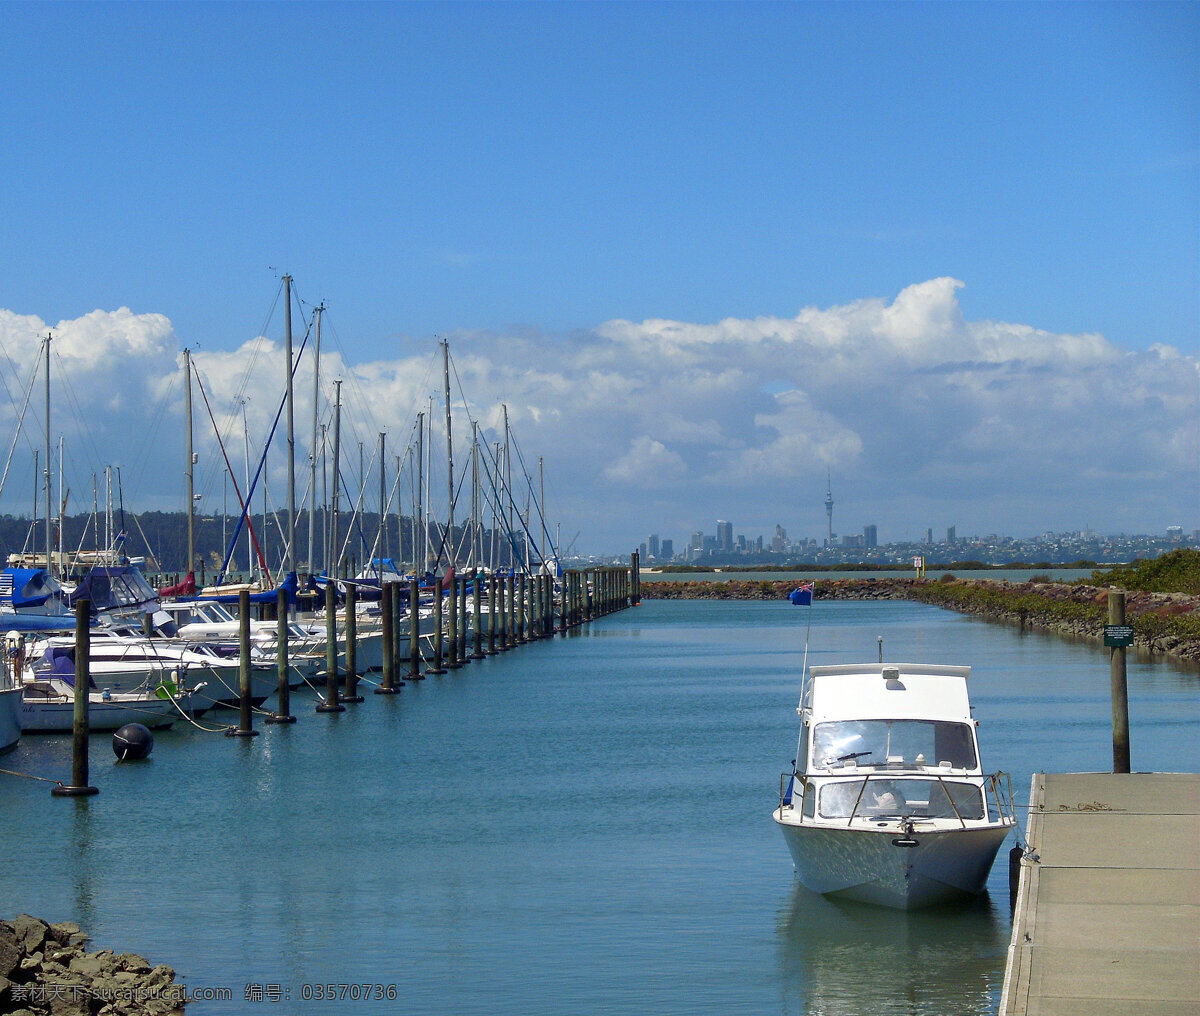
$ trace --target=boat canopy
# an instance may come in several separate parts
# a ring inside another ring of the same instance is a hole
[[[158,606],[158,595],[140,570],[131,565],[123,566],[96,566],[82,579],[69,597],[72,604],[83,598],[90,599],[94,612],[139,610],[152,613]]]
[[[69,614],[65,591],[45,568],[6,568],[0,574],[0,605],[11,605],[14,610],[34,610],[41,615]]]

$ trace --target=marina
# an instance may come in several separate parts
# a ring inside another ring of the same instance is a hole
[[[786,603],[647,601],[555,636],[322,716],[307,688],[292,695],[293,726],[262,726],[259,738],[232,740],[182,724],[160,733],[148,762],[115,764],[103,734],[92,738],[92,798],[56,802],[41,783],[4,775],[0,788],[12,828],[37,829],[41,849],[58,858],[53,872],[34,881],[11,859],[0,865],[0,894],[13,910],[80,922],[100,945],[116,945],[169,961],[193,989],[230,988],[232,1000],[195,1003],[197,1014],[245,1012],[247,988],[288,992],[290,1013],[335,1012],[310,986],[327,982],[391,984],[413,1013],[708,1012],[991,1014],[999,1004],[1011,927],[1007,865],[996,863],[977,902],[908,913],[824,898],[797,882],[770,813],[794,740],[805,614]],[[858,662],[883,635],[890,657],[971,663],[971,700],[985,736],[987,764],[1011,772],[1022,815],[1033,770],[1102,771],[1111,761],[1106,653],[916,603],[824,603],[809,662],[819,666]],[[1168,770],[1191,756],[1200,698],[1195,674],[1173,664],[1132,661],[1129,672],[1132,753],[1136,768]],[[25,738],[2,766],[53,780],[70,772],[69,738]],[[397,1004],[383,1000],[354,1002],[354,1011],[391,1013]],[[153,872],[164,880],[153,895],[138,889]]]

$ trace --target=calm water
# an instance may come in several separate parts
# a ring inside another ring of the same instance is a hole
[[[972,907],[909,915],[826,901],[797,885],[781,835],[769,817],[797,738],[795,708],[808,611],[785,603],[647,601],[572,636],[535,644],[326,717],[306,697],[292,700],[301,722],[243,741],[185,728],[158,734],[151,762],[115,766],[108,735],[92,737],[93,799],[53,800],[45,784],[0,775],[6,848],[0,855],[0,916],[24,911],[83,924],[99,947],[130,949],[175,966],[192,989],[232,988],[233,1001],[194,1004],[191,1013],[395,1013],[472,1016],[584,1013],[976,1014],[996,1010],[1009,931],[1006,843],[984,900]],[[997,626],[914,603],[819,603],[813,608],[810,663],[873,661],[879,634],[890,659],[969,664],[985,765],[1010,770],[1019,801],[1026,799],[1031,771],[1103,770],[1111,766],[1108,659],[1103,650]],[[1176,667],[1131,664],[1132,759],[1138,769],[1197,770],[1200,680]],[[70,776],[68,739],[27,739],[0,766],[57,778]],[[305,1001],[324,982],[396,987],[397,1001]],[[247,986],[260,985],[288,1001],[247,1002]]]

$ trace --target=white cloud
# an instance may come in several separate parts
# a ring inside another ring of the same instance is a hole
[[[1200,490],[1200,368],[1196,357],[1162,344],[1141,352],[1121,349],[1098,334],[1057,334],[1026,324],[965,319],[955,278],[938,278],[907,287],[890,302],[875,297],[829,308],[804,307],[794,318],[727,319],[711,324],[659,320],[615,321],[569,335],[469,333],[450,336],[457,469],[464,469],[471,417],[489,446],[504,439],[501,401],[507,406],[515,468],[535,472],[542,456],[550,512],[568,530],[583,529],[580,549],[624,548],[654,530],[677,539],[726,517],[751,536],[782,522],[793,536],[822,533],[826,469],[833,473],[838,528],[848,532],[874,522],[882,539],[957,523],[961,532],[1028,528],[1128,528],[1132,504],[1147,530],[1175,523],[1194,529]],[[118,309],[55,325],[57,432],[67,432],[75,491],[91,488],[87,476],[110,460],[123,462],[126,504],[167,508],[182,505],[182,403],[178,345],[168,318]],[[416,416],[434,398],[433,488],[445,500],[441,351],[433,346],[414,355],[356,365],[327,350],[321,364],[321,420],[329,425],[334,378],[343,379],[343,460],[348,483],[357,484],[360,442],[370,463],[381,430],[388,433],[389,474],[406,451]],[[279,339],[254,339],[233,350],[196,349],[193,357],[232,459],[242,469],[242,397],[256,459],[279,409],[285,383]],[[11,428],[47,326],[40,319],[0,310],[0,339],[14,367],[4,371],[10,398],[0,415]],[[204,505],[219,507],[223,460],[197,393],[195,427]],[[312,366],[306,351],[295,380],[297,446],[305,472],[312,425]],[[282,504],[282,430],[270,461],[272,504]],[[9,489],[4,509],[25,510]]]
[[[686,464],[681,456],[668,448],[661,442],[646,435],[639,435],[632,440],[626,453],[608,464],[603,470],[604,477],[614,483],[658,488],[677,483],[684,479],[687,472]]]

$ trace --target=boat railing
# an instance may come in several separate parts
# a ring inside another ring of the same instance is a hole
[[[1000,771],[982,776],[984,783],[980,786],[984,799],[991,798],[1000,819],[1015,823],[1016,819],[1011,786],[1011,774]],[[855,780],[861,781],[855,801],[847,820],[847,826],[852,825],[855,819],[879,818],[859,811],[869,783],[873,780],[877,783],[891,783],[898,775],[893,772],[856,772],[831,773],[821,778],[832,782]],[[804,806],[795,809],[794,802],[797,791],[804,800],[815,789],[808,777],[797,772],[783,772],[780,777],[779,810],[781,818],[785,808],[794,809],[799,825],[805,822]],[[906,773],[905,777],[926,779],[939,785],[945,798],[963,829],[967,828],[967,819],[962,815],[944,776],[939,773]],[[907,820],[929,816],[901,816]],[[959,782],[953,778],[949,782]]]

